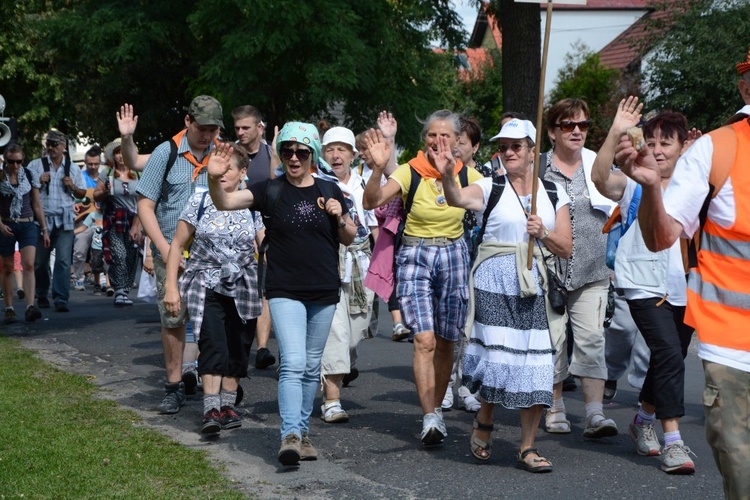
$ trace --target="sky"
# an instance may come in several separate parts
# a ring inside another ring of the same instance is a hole
[[[456,11],[461,17],[467,33],[467,38],[471,34],[477,15],[477,7],[470,5],[470,0],[452,0],[452,2]]]

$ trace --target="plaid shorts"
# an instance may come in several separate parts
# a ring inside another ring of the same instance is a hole
[[[446,247],[419,245],[412,246],[402,245],[396,256],[397,284],[396,290],[405,324],[413,334],[426,331],[432,331],[438,336],[446,340],[455,342],[459,340],[463,334],[466,319],[468,302],[469,254],[464,238],[460,238]]]

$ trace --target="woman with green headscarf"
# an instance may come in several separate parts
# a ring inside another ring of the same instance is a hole
[[[261,212],[265,224],[268,265],[264,284],[280,353],[280,370],[278,390],[282,442],[277,459],[284,465],[295,465],[301,460],[315,460],[318,454],[309,439],[309,421],[320,376],[321,359],[339,297],[340,283],[338,267],[338,244],[349,245],[356,235],[356,226],[344,209],[346,200],[336,182],[324,179],[332,169],[320,158],[322,145],[315,125],[289,121],[280,131],[276,141],[276,151],[281,159],[283,175],[275,179],[256,183],[243,190],[227,193],[220,186],[220,178],[228,168],[230,144],[224,144],[217,148],[208,165],[210,195],[219,210],[235,210],[250,208]]]

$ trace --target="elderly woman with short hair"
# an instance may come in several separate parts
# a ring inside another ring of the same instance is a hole
[[[408,210],[400,246],[396,251],[397,293],[406,325],[410,329],[414,344],[413,371],[423,414],[422,443],[427,446],[439,445],[447,435],[441,407],[452,369],[454,344],[460,339],[465,322],[468,297],[469,256],[463,228],[464,210],[448,206],[443,191],[443,175],[437,166],[446,162],[454,162],[453,153],[457,146],[460,130],[459,116],[447,110],[433,112],[426,120],[423,129],[424,149],[414,158],[394,171],[385,185],[380,186],[380,179],[390,155],[390,146],[382,139],[382,133],[372,131],[368,136],[368,144],[373,161],[374,174],[367,183],[364,196],[365,209],[372,209],[385,204],[397,196],[401,196]],[[454,163],[454,177],[462,176],[469,184],[477,181],[483,177],[474,169],[466,168],[460,160]],[[437,152],[440,139],[448,144],[448,151]]]

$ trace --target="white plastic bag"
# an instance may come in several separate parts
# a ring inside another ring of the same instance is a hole
[[[149,303],[155,303],[157,297],[156,278],[142,270],[139,283],[137,298]]]

